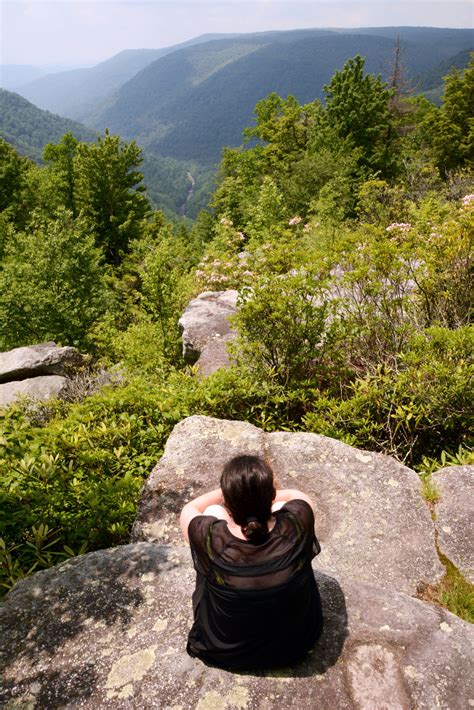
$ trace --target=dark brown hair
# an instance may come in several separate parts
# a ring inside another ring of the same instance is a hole
[[[225,506],[230,513],[235,523],[240,526],[243,533],[248,539],[257,542],[264,538],[268,533],[268,521],[271,516],[271,507],[276,493],[273,472],[271,468],[263,458],[256,456],[240,455],[227,462],[222,473],[220,482]]]

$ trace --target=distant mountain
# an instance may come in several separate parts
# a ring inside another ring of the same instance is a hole
[[[151,63],[117,91],[113,100],[101,111],[86,118],[86,122],[98,129],[106,127],[128,138],[134,138],[151,153],[186,160],[193,160],[209,165],[218,160],[223,146],[240,144],[242,129],[251,123],[255,103],[273,90],[283,96],[291,94],[303,103],[322,97],[323,86],[348,59],[358,53],[366,58],[366,70],[389,78],[395,43],[400,36],[404,64],[410,77],[415,78],[434,69],[451,56],[470,47],[473,34],[467,30],[440,30],[428,28],[373,28],[356,30],[308,30],[262,33],[217,40],[177,50]]]
[[[469,49],[459,52],[448,59],[443,61],[436,67],[430,71],[418,77],[413,84],[414,88],[417,93],[422,93],[430,100],[437,104],[441,104],[442,94],[444,89],[443,78],[450,73],[453,69],[462,70],[469,66],[471,54],[474,51],[474,40],[473,47]]]
[[[58,142],[65,133],[70,132],[80,141],[90,141],[95,140],[96,136],[95,132],[76,122],[42,110],[15,93],[0,89],[0,137],[12,144],[20,153],[36,160],[40,160],[45,145],[50,142]]]
[[[157,49],[141,49],[125,50],[105,61],[93,67],[49,74],[19,88],[21,95],[39,107],[76,120],[83,120],[84,116],[95,110],[97,105],[107,100],[108,96],[130,79],[142,69],[155,60],[178,49],[210,40],[221,35],[204,35],[174,46]]]
[[[14,90],[19,87],[46,75],[46,71],[38,67],[27,65],[10,65],[0,65],[0,88],[8,90]]]

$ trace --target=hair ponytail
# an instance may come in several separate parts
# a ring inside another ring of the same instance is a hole
[[[252,516],[248,518],[246,522],[241,528],[242,533],[250,540],[257,541],[269,534],[267,522],[262,523],[255,517]]]

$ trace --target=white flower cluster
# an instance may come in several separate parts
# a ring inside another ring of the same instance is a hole
[[[386,227],[386,231],[390,232],[391,231],[398,230],[402,232],[407,232],[411,230],[412,226],[410,223],[398,223],[394,222]]]
[[[294,226],[299,224],[302,220],[302,218],[298,216],[295,216],[291,218],[288,223],[290,226]]]
[[[207,281],[211,283],[223,283],[229,281],[229,277],[223,274],[218,274],[213,272],[207,277]]]
[[[199,264],[194,276],[203,283],[208,285],[227,284],[231,281],[235,280],[239,281],[253,277],[254,273],[248,269],[247,252],[241,252],[238,256],[238,260],[235,264],[230,261],[224,261],[218,258],[210,259],[208,255],[204,256]]]
[[[462,198],[462,203],[464,207],[467,207],[474,206],[474,194],[470,194],[465,196]]]

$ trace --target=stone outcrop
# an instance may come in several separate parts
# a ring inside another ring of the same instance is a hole
[[[271,463],[282,487],[300,488],[311,496],[316,504],[316,532],[321,543],[320,564],[333,575],[344,575],[358,581],[373,583],[414,595],[420,585],[437,583],[444,571],[435,549],[433,524],[427,507],[422,499],[419,478],[415,472],[387,456],[361,451],[336,440],[314,434],[281,432],[268,434],[248,423],[220,420],[202,416],[192,416],[177,424],[167,442],[164,454],[144,486],[137,519],[133,528],[132,539],[181,545],[178,517],[182,506],[192,498],[217,486],[223,465],[229,458],[240,453],[264,455]]]
[[[60,396],[67,388],[69,382],[68,378],[57,375],[45,375],[18,381],[0,384],[0,407],[7,407],[20,397],[26,397],[41,401]]]
[[[24,396],[34,399],[43,400],[58,396],[66,390],[71,376],[84,363],[85,359],[73,346],[59,347],[53,342],[49,342],[26,347],[17,348],[7,352],[0,353],[0,407],[7,407],[19,397]]]
[[[30,346],[17,348],[7,352],[0,353],[0,382],[7,382],[40,376],[51,375],[67,376],[73,370],[84,363],[84,357],[72,346],[58,347],[53,341]]]
[[[467,580],[474,584],[474,466],[452,466],[441,469],[432,475],[432,480],[440,496],[435,508],[438,545],[441,551],[459,570]]]
[[[398,592],[316,572],[323,602],[325,626],[322,636],[303,664],[271,672],[260,671],[232,673],[209,667],[186,655],[185,645],[192,618],[191,595],[195,584],[189,549],[141,543],[83,555],[20,582],[7,597],[1,612],[2,633],[0,640],[3,667],[2,706],[9,708],[86,708],[194,710],[272,710],[276,707],[301,709],[316,708],[335,710],[464,710],[471,706],[474,693],[470,664],[473,627],[443,610]]]
[[[197,363],[202,377],[214,373],[218,368],[229,366],[229,358],[227,350],[227,343],[234,338],[235,334],[229,323],[229,317],[235,314],[238,292],[234,290],[216,292],[207,291],[200,294],[190,302],[179,320],[179,326],[182,334],[183,350],[183,355],[186,361],[192,364]]]

